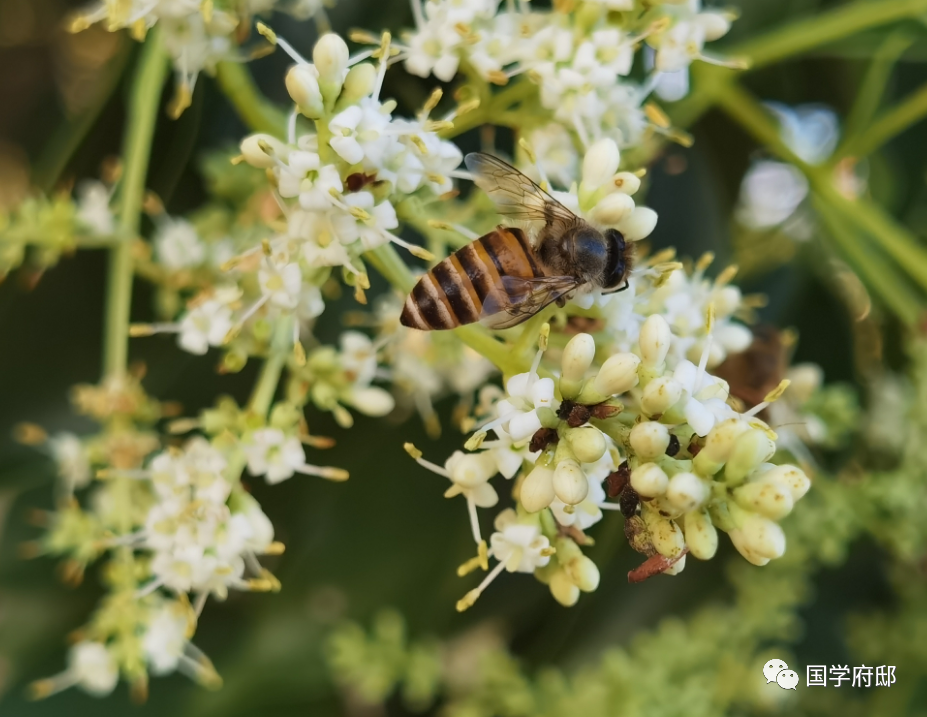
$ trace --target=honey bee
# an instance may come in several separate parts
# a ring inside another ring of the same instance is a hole
[[[750,346],[743,352],[728,356],[725,361],[714,369],[713,373],[728,382],[731,395],[742,402],[745,410],[752,408],[762,402],[767,394],[778,386],[787,371],[792,342],[787,335],[771,326],[762,324],[753,327],[754,338]]]
[[[561,307],[577,289],[600,288],[609,293],[626,289],[633,256],[633,246],[615,229],[600,231],[575,214],[518,170],[499,159],[484,153],[471,153],[464,158],[476,184],[496,202],[499,213],[519,220],[544,222],[533,242],[520,228],[502,226],[472,242],[437,264],[419,280],[404,304],[401,319],[402,325],[422,330],[444,330],[479,321],[491,329],[503,329],[518,325],[555,301]]]

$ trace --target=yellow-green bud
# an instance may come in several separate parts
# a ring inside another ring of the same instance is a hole
[[[709,499],[710,489],[705,480],[690,472],[679,472],[668,481],[665,497],[673,506],[683,513],[687,513],[701,507]]]
[[[572,582],[583,592],[592,592],[598,587],[600,580],[600,574],[598,568],[592,560],[583,554],[568,561],[564,566],[564,570]]]
[[[558,603],[566,607],[570,607],[576,604],[580,596],[580,591],[564,570],[559,570],[550,577],[549,586],[551,593]]]
[[[521,484],[519,498],[522,505],[529,513],[534,513],[548,507],[554,498],[553,477],[554,471],[546,466],[537,466],[529,473]]]
[[[794,503],[801,499],[807,492],[811,485],[811,481],[801,469],[792,465],[786,464],[784,465],[774,466],[763,472],[756,478],[756,482],[772,482],[779,483],[787,487]],[[752,475],[749,480],[754,480]]]
[[[637,456],[645,460],[652,460],[665,454],[670,441],[669,429],[664,425],[655,421],[645,421],[633,426],[629,438],[631,447]]]
[[[324,113],[323,100],[319,85],[318,73],[314,65],[307,64],[297,64],[288,71],[285,81],[288,93],[303,115],[312,119],[319,119]]]
[[[354,104],[371,93],[376,83],[377,71],[372,63],[363,62],[355,65],[348,71],[344,81],[343,91],[339,98],[339,106]]]
[[[765,481],[748,483],[732,491],[734,498],[740,506],[747,510],[756,512],[773,520],[780,520],[791,512],[794,504],[792,496],[787,486],[777,481]]]
[[[328,33],[321,36],[313,49],[313,59],[319,75],[319,84],[323,96],[327,101],[332,102],[337,98],[341,91],[343,81],[348,67],[349,57],[348,47],[342,38],[334,33]]]
[[[647,367],[651,368],[662,365],[665,361],[672,339],[672,332],[664,317],[659,314],[651,314],[641,327],[639,341],[642,364]]]
[[[713,475],[717,473],[728,459],[738,438],[751,429],[747,422],[739,418],[732,418],[721,422],[713,427],[707,436],[705,445],[694,459],[693,465],[696,472],[703,475]]]
[[[784,554],[786,546],[786,539],[782,528],[775,522],[761,515],[746,511],[739,528],[743,545],[747,550],[762,558],[771,559],[779,558]]]
[[[639,177],[633,173],[629,172],[618,172],[612,179],[612,190],[621,192],[628,195],[633,195],[638,191],[641,185],[641,181]]]
[[[737,485],[743,482],[749,474],[767,460],[772,457],[776,450],[776,445],[763,430],[752,429],[738,437],[725,466],[725,478],[727,483],[731,485]]]
[[[624,218],[617,228],[623,235],[626,241],[638,241],[650,235],[656,226],[658,217],[655,211],[649,207],[637,206],[629,215]]]
[[[662,414],[681,399],[683,391],[682,385],[674,379],[668,376],[663,376],[654,379],[647,384],[642,392],[641,404],[645,414],[652,416]]]
[[[695,558],[702,560],[708,560],[714,557],[718,546],[718,535],[717,530],[712,523],[707,511],[703,510],[696,510],[685,515],[684,522],[684,536],[690,552]]]
[[[603,197],[593,208],[590,212],[590,217],[595,223],[606,226],[616,226],[633,212],[635,205],[634,200],[628,195],[621,192],[614,192]]]
[[[261,169],[266,169],[276,166],[276,159],[285,160],[288,155],[288,150],[285,144],[271,135],[265,134],[254,134],[244,138],[240,144],[240,151],[246,162],[252,166]]]
[[[585,426],[568,431],[566,435],[575,456],[580,463],[593,463],[599,460],[604,454],[607,448],[606,440],[601,431],[591,426]]]
[[[632,470],[630,480],[631,485],[637,493],[641,496],[649,498],[656,497],[664,494],[668,486],[669,480],[666,474],[661,467],[654,463],[645,463]]]
[[[604,397],[625,393],[636,385],[639,381],[637,370],[640,360],[637,356],[631,353],[621,353],[610,356],[603,364],[593,382],[594,391]]]
[[[645,503],[642,512],[642,516],[648,529],[653,547],[663,556],[672,558],[680,554],[685,546],[685,539],[682,531],[676,523],[661,516],[655,510],[649,510]]]
[[[590,367],[594,358],[596,348],[594,339],[589,334],[581,333],[575,336],[569,341],[564,349],[561,361],[562,371],[559,385],[563,398],[568,399],[574,398],[579,394],[586,373]]]
[[[553,478],[553,489],[557,498],[567,505],[575,505],[582,502],[587,496],[589,484],[584,472],[578,462],[568,459],[559,461],[555,468]]]

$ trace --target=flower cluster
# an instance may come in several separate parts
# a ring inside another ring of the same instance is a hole
[[[130,0],[124,1],[98,0],[93,6],[74,15],[70,23],[70,30],[76,33],[101,22],[110,32],[128,28],[135,39],[143,41],[149,29],[157,26],[164,49],[172,60],[177,79],[176,93],[171,108],[172,115],[178,117],[190,104],[196,80],[201,72],[214,73],[219,62],[246,60],[238,48],[242,28],[249,28],[253,16],[279,9],[297,17],[306,18],[320,13],[323,9],[320,0],[243,0],[233,3],[216,3],[212,0]]]
[[[645,129],[667,130],[661,114],[643,106],[648,96],[665,74],[686,73],[692,60],[707,59],[703,52],[704,44],[727,34],[731,18],[727,13],[702,9],[700,0],[681,2],[639,2],[635,0],[614,0],[585,3],[575,11],[557,2],[553,11],[537,11],[526,2],[501,4],[498,0],[463,2],[456,0],[412,0],[417,28],[405,37],[402,57],[410,74],[450,81],[460,69],[475,73],[493,84],[504,85],[513,77],[524,73],[539,86],[541,107],[551,112],[555,121],[574,130],[584,145],[606,134],[625,146],[639,143]],[[643,40],[649,45],[654,72],[642,84],[630,80],[636,49]]]
[[[424,466],[452,481],[445,496],[465,496],[479,555],[461,568],[461,574],[488,565],[489,556],[499,561],[482,582],[457,604],[465,610],[500,572],[533,572],[563,605],[574,605],[582,591],[594,591],[600,578],[597,567],[580,549],[588,541],[584,531],[602,518],[602,510],[622,511],[629,543],[649,559],[628,577],[636,581],[657,573],[676,574],[684,568],[687,553],[703,561],[715,556],[719,530],[727,532],[738,551],[750,562],[761,566],[785,553],[785,537],[778,523],[811,486],[801,468],[770,462],[776,453],[776,433],[755,416],[781,396],[789,381],[783,381],[762,403],[742,414],[728,403],[729,385],[706,370],[713,341],[712,311],[709,307],[707,339],[698,365],[672,354],[673,327],[663,314],[653,313],[643,323],[634,350],[612,353],[596,367],[597,345],[591,334],[577,333],[563,349],[556,379],[541,368],[550,328],[542,330],[540,348],[529,371],[509,377],[504,396],[494,402],[492,416],[467,443],[468,453],[457,452],[441,467],[430,463],[411,445],[406,449]],[[488,545],[482,538],[477,507],[494,507],[500,499],[490,481],[498,473],[515,481],[512,491],[517,505],[498,514]]]

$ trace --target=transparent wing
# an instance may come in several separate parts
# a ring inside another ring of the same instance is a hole
[[[573,276],[556,276],[527,278],[511,276],[502,276],[502,285],[487,296],[483,304],[480,321],[490,329],[504,329],[517,325],[531,317],[550,304],[578,288],[582,284]]]
[[[542,221],[559,233],[563,233],[573,224],[582,220],[521,172],[500,159],[484,153],[471,153],[465,156],[466,166],[473,175],[475,183],[495,201],[500,213],[517,219]]]

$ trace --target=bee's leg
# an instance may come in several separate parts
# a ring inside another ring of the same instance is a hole
[[[562,297],[557,298],[555,302],[556,304],[559,308],[563,308],[566,304],[568,299],[564,296],[560,296]]]

